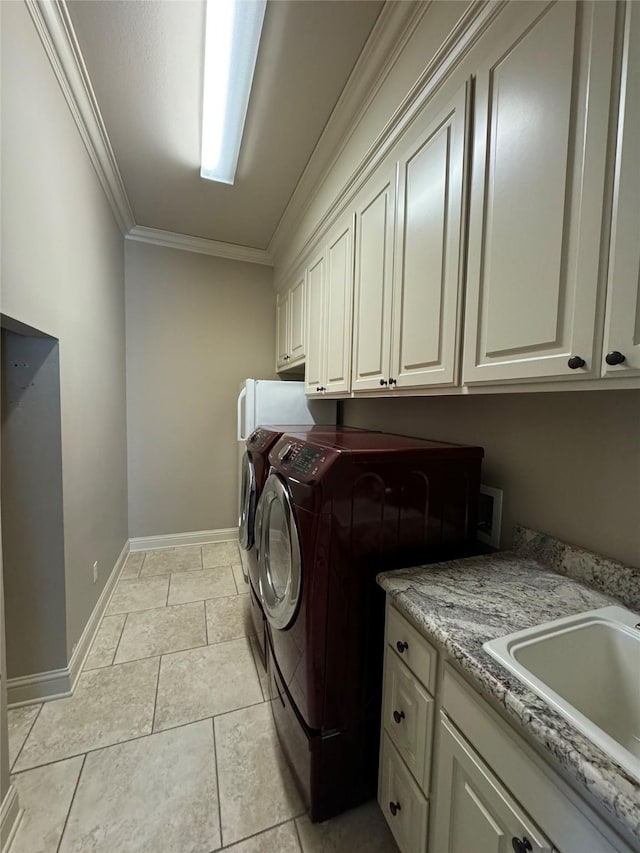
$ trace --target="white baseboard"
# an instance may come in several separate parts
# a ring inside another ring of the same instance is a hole
[[[79,640],[74,647],[68,666],[70,677],[71,693],[75,689],[76,683],[88,654],[105,611],[126,561],[129,551],[129,545],[126,541],[94,608]]]
[[[68,697],[72,694],[86,657],[89,652],[99,625],[112,594],[129,552],[129,546],[126,542],[123,548],[84,629],[79,641],[75,645],[68,665],[61,669],[15,678],[7,679],[7,705],[12,708],[34,703]]]
[[[20,808],[19,803],[18,794],[16,786],[12,784],[9,788],[0,807],[0,850],[4,851],[7,850],[15,837],[23,812]]]
[[[71,695],[71,680],[68,666],[63,668],[34,674],[26,676],[7,679],[7,704],[10,709],[25,705],[67,697]]]
[[[231,528],[199,531],[183,533],[131,538],[129,542],[130,551],[134,552],[189,545],[195,545],[238,540],[238,528]]]

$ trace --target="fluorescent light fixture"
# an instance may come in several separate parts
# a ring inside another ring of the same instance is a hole
[[[203,100],[201,171],[202,178],[229,184],[234,184],[235,175],[266,6],[266,0],[207,0]]]

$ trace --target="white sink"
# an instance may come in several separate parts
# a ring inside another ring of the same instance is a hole
[[[621,607],[612,606],[556,620],[484,643],[483,648],[635,777],[640,782],[640,615]]]

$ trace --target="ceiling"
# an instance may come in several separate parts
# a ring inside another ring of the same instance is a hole
[[[266,248],[384,3],[380,0],[268,0],[235,183],[232,187],[199,178],[205,3],[201,0],[69,0],[67,5],[137,225],[261,249]]]

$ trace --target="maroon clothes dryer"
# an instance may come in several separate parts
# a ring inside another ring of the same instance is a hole
[[[255,529],[255,517],[257,504],[269,472],[269,453],[283,433],[294,432],[301,437],[320,434],[330,437],[343,432],[363,432],[354,428],[337,425],[270,425],[257,427],[247,439],[242,465],[239,524],[239,537],[240,553],[244,576],[248,583],[251,609],[251,615],[263,662],[266,668],[264,616],[259,596],[259,586]]]
[[[474,554],[482,448],[426,441],[381,433],[345,433],[332,436],[283,434],[270,453],[271,468],[257,510],[259,585],[267,627],[267,646],[272,707],[282,745],[308,803],[312,820],[323,820],[376,795],[383,651],[384,595],[374,582],[379,571]]]

